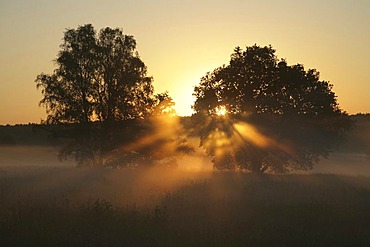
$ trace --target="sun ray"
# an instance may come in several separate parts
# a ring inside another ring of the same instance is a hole
[[[218,106],[216,109],[216,114],[219,116],[226,116],[227,112],[227,110],[225,106],[223,104],[222,106]]]

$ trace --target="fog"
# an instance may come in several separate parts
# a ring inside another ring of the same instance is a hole
[[[58,161],[56,148],[48,147],[0,146],[0,177],[2,192],[2,196],[8,203],[15,202],[20,198],[42,204],[54,202],[59,204],[72,203],[77,204],[99,198],[118,204],[142,206],[155,204],[164,194],[174,190],[178,187],[190,182],[206,179],[212,174],[211,163],[207,158],[200,156],[192,156],[184,157],[175,167],[168,167],[156,166],[130,169],[126,168],[119,169],[107,168],[75,168],[73,160],[62,162]]]
[[[7,129],[15,141],[11,144],[0,144],[0,184],[2,201],[11,204],[23,200],[27,203],[69,205],[78,205],[87,201],[99,198],[118,205],[130,205],[143,208],[159,204],[169,196],[194,184],[196,188],[203,188],[201,184],[206,183],[207,192],[213,199],[227,197],[243,191],[243,186],[251,176],[237,172],[225,172],[214,170],[213,165],[210,158],[206,156],[203,148],[196,148],[192,154],[183,155],[178,158],[176,164],[168,166],[159,165],[117,169],[109,168],[75,168],[75,161],[71,158],[61,162],[57,159],[60,146],[47,142],[37,135],[32,134],[32,127],[16,127]],[[363,120],[351,133],[346,144],[340,149],[334,152],[326,159],[321,159],[312,170],[294,172],[299,175],[326,174],[338,176],[351,176],[351,179],[356,180],[361,177],[370,177],[370,161],[369,156],[366,152],[368,145],[369,123]],[[158,131],[163,135],[171,135],[179,129],[170,127],[179,123],[168,122],[164,123],[160,122],[159,127],[165,125],[164,131]],[[164,137],[160,135],[152,135],[141,141],[133,144],[137,148],[147,143],[155,142]],[[188,138],[189,143],[194,147],[199,146],[199,138]],[[197,195],[196,190],[191,196]],[[34,145],[38,143],[43,145]]]
[[[57,161],[57,147],[31,146],[0,146],[0,178],[2,189],[2,196],[8,203],[15,202],[20,198],[36,203],[79,204],[86,201],[98,198],[104,199],[113,203],[143,207],[157,204],[167,195],[183,187],[193,183],[200,183],[212,180],[217,175],[227,173],[213,170],[210,159],[200,154],[190,156],[186,156],[179,160],[176,166],[170,167],[155,166],[131,169],[127,168],[118,169],[106,168],[75,168],[73,160],[63,162]],[[305,172],[297,172],[301,174],[311,174],[318,173],[355,176],[370,176],[370,168],[369,161],[353,154],[332,154],[329,158],[320,161],[313,170]],[[228,189],[238,177],[237,172],[231,180],[217,179],[218,183],[212,183],[211,190],[214,196],[236,192]]]

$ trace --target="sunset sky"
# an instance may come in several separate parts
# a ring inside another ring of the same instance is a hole
[[[321,79],[330,81],[333,85],[341,107],[349,113],[370,112],[370,0],[313,0],[309,1],[283,0],[228,0],[80,0],[0,0],[0,124],[9,124],[37,122],[45,118],[45,109],[37,106],[42,94],[36,90],[34,79],[42,72],[51,73],[55,67],[53,63],[66,28],[76,28],[80,25],[91,23],[98,30],[104,27],[122,28],[125,34],[134,35],[138,45],[138,52],[148,68],[149,75],[154,77],[154,86],[157,93],[168,90],[176,103],[176,109],[180,115],[191,115],[191,111],[193,87],[206,72],[227,63],[234,47],[239,46],[243,47],[257,44],[262,46],[270,44],[277,50],[278,57],[287,59],[288,64],[301,63],[307,68],[316,68],[321,74]]]

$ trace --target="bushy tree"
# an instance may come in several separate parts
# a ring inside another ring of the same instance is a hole
[[[69,29],[65,32],[61,49],[55,60],[57,67],[52,75],[41,73],[36,79],[37,88],[42,88],[43,99],[39,103],[46,107],[48,115],[47,123],[86,123],[94,121],[110,121],[141,118],[148,114],[154,104],[152,78],[147,76],[146,67],[138,55],[136,48],[136,41],[132,36],[124,35],[121,29],[104,28],[97,34],[91,23],[74,29]]]
[[[140,119],[152,114],[153,110],[156,105],[157,99],[153,93],[152,78],[147,76],[146,66],[140,58],[136,49],[136,41],[132,36],[123,34],[121,29],[104,28],[97,34],[91,23],[74,29],[66,29],[60,50],[55,61],[57,67],[52,74],[39,74],[36,79],[37,88],[40,88],[43,96],[40,105],[46,107],[47,117],[45,123],[57,128],[56,134],[60,137],[64,137],[74,140],[61,151],[61,157],[73,155],[79,165],[100,165],[104,163],[106,155],[114,149],[119,141],[116,137],[122,122]],[[131,133],[132,139],[136,133]]]
[[[255,45],[242,50],[239,46],[235,48],[228,65],[224,65],[205,75],[201,80],[199,85],[195,87],[194,95],[196,99],[193,108],[196,112],[193,118],[199,126],[198,130],[201,140],[201,144],[213,159],[215,167],[221,169],[239,169],[259,173],[267,171],[278,172],[285,172],[298,169],[303,170],[311,169],[320,157],[325,157],[342,141],[345,133],[350,128],[351,123],[346,113],[340,109],[334,92],[330,83],[319,79],[319,72],[313,69],[305,70],[302,64],[290,65],[283,59],[278,59],[275,54],[275,50],[270,46],[262,47]]]

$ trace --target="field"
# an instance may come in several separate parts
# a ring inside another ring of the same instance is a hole
[[[61,164],[57,159],[58,146],[40,137],[34,139],[30,137],[30,127],[12,127],[11,131],[3,132],[0,148],[0,246],[289,246],[370,246],[370,169],[369,160],[357,155],[367,152],[370,127],[367,123],[355,130],[340,154],[333,154],[329,159],[321,161],[313,171],[298,174],[282,175],[259,175],[211,171],[209,160],[199,157],[190,157],[183,160],[177,168],[103,169],[74,168],[72,159]]]
[[[273,175],[259,176],[246,174],[213,172],[209,171],[195,172],[173,169],[162,169],[156,168],[145,170],[78,169],[62,167],[34,167],[10,168],[2,167],[0,174],[0,246],[7,246],[370,246],[370,179],[366,177],[356,177],[333,175]]]

